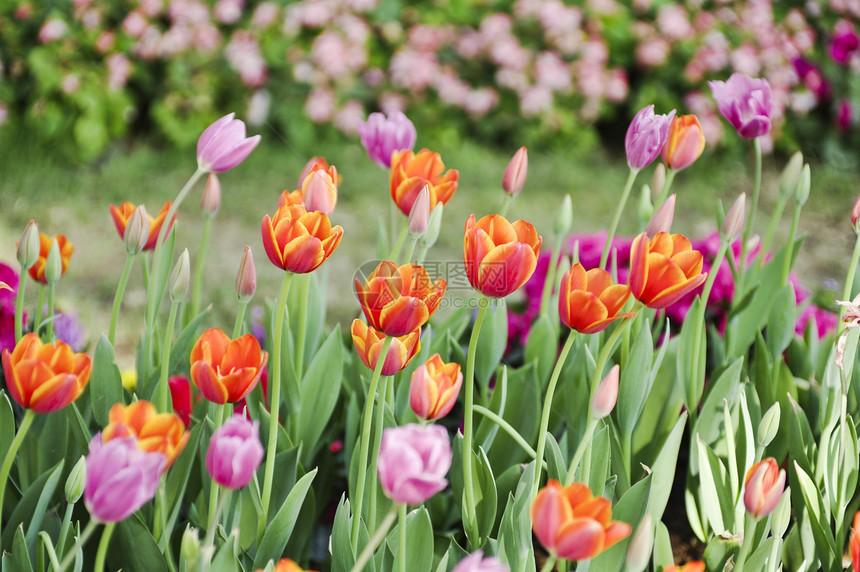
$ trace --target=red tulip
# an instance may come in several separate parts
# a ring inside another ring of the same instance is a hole
[[[476,222],[474,215],[470,215],[466,222],[464,240],[464,258],[467,276],[472,287],[486,296],[497,298],[504,297],[520,288],[531,276],[535,270],[542,239],[530,223],[520,220],[510,223],[501,215],[495,214],[486,216]]]
[[[405,368],[420,349],[420,330],[416,328],[415,330],[403,336],[393,338],[383,363],[381,375],[393,375]],[[356,350],[362,362],[371,370],[375,370],[386,335],[367,325],[357,318],[352,324],[351,333]]]
[[[266,214],[263,219],[261,227],[263,244],[266,252],[272,263],[283,270],[298,273],[305,273],[313,271],[327,259],[339,245],[343,234],[343,229],[339,226],[332,227],[328,216],[318,211],[308,213],[301,205],[279,207],[272,219]]]
[[[645,232],[635,238],[631,247],[630,278],[630,288],[634,297],[650,308],[660,309],[670,305],[705,281],[707,274],[702,272],[703,258],[701,253],[692,249],[690,241],[684,235],[661,232],[649,240]]]
[[[620,284],[613,284],[611,274],[597,267],[587,272],[580,263],[576,263],[569,272],[563,275],[559,295],[559,310],[561,321],[568,327],[587,334],[599,332],[606,328],[610,323],[620,318],[633,317],[632,313],[618,314],[630,295],[630,287]]]
[[[402,149],[391,153],[391,166],[390,189],[392,198],[400,210],[408,216],[419,193],[426,185],[430,192],[430,211],[439,203],[446,204],[457,190],[459,171],[451,169],[446,172],[440,154],[424,149],[415,154],[411,149]]]

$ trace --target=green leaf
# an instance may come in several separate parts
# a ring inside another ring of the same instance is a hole
[[[767,346],[773,360],[780,360],[783,353],[795,335],[795,326],[797,310],[794,287],[791,283],[784,285],[776,294],[767,324]]]
[[[621,369],[617,406],[616,410],[620,432],[631,437],[644,407],[654,379],[651,372],[653,353],[653,342],[651,336],[650,328],[647,323],[641,328],[634,341],[626,362]]]
[[[559,335],[557,321],[553,321],[548,314],[542,314],[531,326],[525,348],[525,363],[535,363],[537,377],[542,387],[545,387],[557,359],[559,342]]]
[[[182,370],[185,365],[189,363],[190,358],[191,348],[197,337],[196,333],[199,326],[209,313],[210,308],[205,308],[186,325],[173,342],[171,347],[169,359],[169,374],[175,374]]]
[[[237,545],[238,539],[235,534],[231,534],[222,545],[215,556],[211,563],[211,570],[216,570],[219,572],[240,572],[241,568],[238,562],[238,549]]]
[[[60,479],[63,469],[65,463],[62,459],[51,471],[40,494],[34,510],[32,519],[28,527],[26,537],[27,546],[32,550],[35,544],[37,534],[41,528],[42,522]]]
[[[4,458],[14,438],[16,429],[15,419],[10,400],[5,390],[0,390],[0,459]]]
[[[14,529],[14,532],[10,559],[11,567],[6,568],[5,564],[6,559],[4,554],[4,563],[3,570],[11,572],[32,572],[33,569],[24,534],[22,525]]]
[[[647,510],[656,523],[662,519],[669,498],[676,475],[676,468],[681,441],[683,437],[687,419],[686,412],[681,415],[669,436],[665,442],[661,451],[651,469],[651,484]]]
[[[422,506],[409,513],[406,517],[406,569],[410,572],[430,572],[433,561],[434,548],[432,523],[426,508]],[[400,530],[397,524],[387,536],[388,547],[394,556],[394,561],[399,562],[399,540]]]
[[[567,462],[555,438],[551,433],[547,432],[546,437],[547,477],[563,483],[567,482]]]
[[[344,493],[341,497],[337,507],[333,524],[331,540],[332,558],[332,572],[349,572],[353,568],[356,557],[351,548],[350,535],[350,502]]]
[[[486,311],[484,321],[479,335],[475,360],[475,373],[478,383],[485,391],[488,386],[490,378],[503,357],[507,344],[508,333],[506,305],[504,299],[492,301]]]
[[[158,546],[147,527],[136,513],[117,524],[110,546],[108,555],[109,567],[112,571],[121,569],[125,572],[168,572],[167,563]]]
[[[533,366],[525,366],[518,369],[508,369],[507,382],[507,397],[504,412],[501,416],[529,443],[535,443],[539,428],[540,418],[540,397]],[[487,451],[494,473],[501,473],[508,467],[515,463],[522,462],[526,457],[525,452],[504,432],[499,432],[494,440],[492,449]]]
[[[89,386],[90,396],[93,414],[98,426],[105,427],[109,421],[108,414],[111,407],[123,400],[123,390],[120,372],[115,363],[115,356],[113,348],[107,338],[102,334],[93,355],[92,370]]]
[[[665,524],[661,521],[657,521],[656,526],[653,553],[653,562],[655,571],[674,565],[674,557],[669,532]]]
[[[36,513],[38,507],[45,504],[42,497],[47,488],[52,487],[48,497],[53,493],[58,481],[57,470],[62,470],[63,463],[62,459],[58,464],[41,474],[27,489],[16,505],[11,515],[3,524],[2,546],[5,550],[11,545],[14,532],[19,525],[32,522],[34,519],[39,521],[39,525],[44,515],[44,509],[40,514]],[[37,526],[34,534],[39,532]]]
[[[532,534],[530,513],[531,501],[531,489],[533,485],[535,466],[535,462],[531,462],[522,473],[515,494],[509,495],[499,529],[497,557],[504,563],[509,565],[512,570],[524,570],[528,572],[535,572],[535,567],[534,551],[532,545]]]
[[[635,484],[621,497],[612,512],[612,519],[627,523],[635,530],[645,513],[652,483],[652,475],[647,475]],[[592,564],[593,570],[623,570],[625,558],[630,538],[629,536],[594,558]]]
[[[335,328],[317,352],[302,380],[300,389],[302,406],[299,412],[298,431],[298,442],[303,444],[302,464],[308,466],[320,447],[319,437],[327,426],[341,393],[341,384],[343,369],[343,346],[339,328]]]
[[[684,401],[688,410],[697,408],[701,399],[702,387],[704,380],[706,356],[706,342],[705,331],[702,319],[702,299],[698,296],[692,304],[682,325],[679,336],[679,345],[676,359],[677,375],[683,386]]]
[[[286,500],[268,526],[256,554],[254,561],[254,569],[261,568],[271,559],[277,559],[283,551],[295,526],[298,515],[313,480],[318,470],[314,469],[298,480],[290,492]]]
[[[475,432],[474,442],[488,451],[490,450],[497,434],[499,430],[499,426],[489,418],[481,416],[477,424],[477,429]],[[503,365],[497,384],[493,391],[488,409],[502,417],[507,401],[507,375],[508,368]]]
[[[836,557],[836,545],[822,499],[818,489],[807,473],[795,461],[793,464],[804,503],[807,510],[816,545],[816,549],[823,561],[825,569],[828,569]]]
[[[701,499],[704,506],[704,510],[712,530],[718,535],[731,528],[734,518],[733,503],[725,481],[726,475],[726,470],[722,462],[713,452],[709,446],[700,439],[697,439],[699,472],[701,487]]]

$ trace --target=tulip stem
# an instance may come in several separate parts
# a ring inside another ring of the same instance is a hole
[[[207,213],[205,218],[195,272],[192,300],[191,313],[189,320],[194,318],[198,314],[199,310],[201,291],[201,286],[204,262],[205,253],[211,230],[211,225],[213,216]]]
[[[116,525],[115,523],[110,523],[105,525],[99,544],[97,551],[96,560],[95,559],[94,570],[99,571],[104,570],[107,550],[111,537]]]
[[[5,490],[9,480],[9,474],[15,457],[35,417],[35,412],[31,409],[26,409],[21,424],[10,445],[3,460],[2,466],[0,466],[0,531],[2,531],[2,509]]]
[[[549,556],[545,562],[543,567],[541,568],[541,572],[550,572],[553,568],[558,557],[553,554]]]
[[[75,506],[75,502],[68,502],[66,508],[60,531],[58,538],[58,543],[56,551],[61,557],[64,553],[66,539],[71,523],[72,514]],[[59,566],[54,566],[54,572],[58,572]]]
[[[593,418],[589,420],[584,436],[580,441],[574,454],[574,456],[568,469],[566,485],[570,485],[574,480],[574,475],[581,461],[587,447],[591,445],[593,438],[593,434],[600,420]]]
[[[667,172],[666,179],[662,188],[659,192],[655,205],[659,208],[665,201],[673,184],[674,179],[678,171],[674,169],[668,169]]]
[[[63,572],[72,562],[75,558],[76,553],[82,548],[93,533],[99,524],[96,520],[91,518],[87,525],[79,537],[76,538],[76,542],[63,559],[57,571],[55,572]],[[102,566],[101,571],[105,568]],[[98,570],[95,567],[94,570]]]
[[[559,265],[559,255],[563,238],[561,234],[557,234],[555,243],[553,247],[552,253],[545,279],[541,297],[540,311],[540,315],[545,315],[548,311],[549,303],[552,291],[555,281],[556,272]]]
[[[359,527],[361,519],[361,512],[367,475],[367,469],[374,396],[376,395],[381,372],[393,339],[393,336],[386,336],[374,368],[365,402],[362,423],[357,487],[355,491],[355,501],[351,531],[351,538],[353,553],[357,550]],[[384,403],[384,395],[379,396],[380,404]],[[374,453],[374,457],[378,456],[378,449]]]
[[[754,518],[747,513],[745,520],[745,524],[743,534],[743,541],[738,554],[737,560],[734,566],[733,572],[743,572],[744,564],[752,546],[752,540],[754,536],[756,522]]]
[[[535,457],[537,461],[535,469],[535,477],[530,498],[534,499],[540,486],[541,478],[541,463],[543,462],[546,440],[546,435],[548,428],[554,394],[560,374],[574,341],[576,336],[576,330],[570,330],[568,337],[558,358],[548,385],[543,407],[540,426],[538,436],[538,443]]]
[[[616,210],[611,223],[601,257],[599,268],[605,269],[613,239],[616,231],[625,205],[627,201],[634,182],[639,171],[638,169],[631,169],[624,188],[621,199]]]
[[[787,243],[786,245],[782,273],[782,283],[785,284],[787,280],[790,272],[793,255],[793,245],[799,222],[802,206],[803,205],[795,203],[792,220]]]
[[[352,568],[352,572],[361,572],[372,556],[375,549],[383,539],[396,518],[398,514],[398,504],[394,504],[391,509],[380,524],[379,528],[375,532],[370,541],[364,548]],[[359,518],[356,516],[353,521],[354,522]]]
[[[269,383],[270,387],[270,418],[262,499],[262,509],[258,522],[258,540],[262,538],[268,519],[269,504],[271,499],[274,471],[274,463],[276,454],[279,419],[281,380],[281,345],[287,299],[292,281],[293,273],[287,272],[283,278],[279,294],[274,308],[273,341],[271,349],[272,357],[272,375]]]
[[[411,260],[415,250],[416,245],[419,239],[415,238],[416,239],[410,239],[410,243],[408,251],[406,256],[404,260],[404,264],[409,264]]]
[[[37,306],[34,318],[33,325],[33,331],[38,334],[41,321],[42,317],[42,313],[44,301],[44,294],[45,286],[40,284],[38,292],[38,297]]]
[[[398,535],[399,539],[398,562],[398,572],[407,572],[406,563],[406,528],[407,504],[401,504],[398,511],[399,517]]]
[[[160,368],[161,369],[159,383],[157,390],[158,396],[159,412],[168,413],[172,411],[172,407],[170,407],[168,380],[171,343],[176,320],[179,303],[171,302],[167,327],[165,331],[162,352]]]
[[[376,428],[374,435],[374,451],[378,452],[381,444],[381,439],[384,428],[384,418],[386,399],[389,389],[393,394],[392,380],[393,376],[385,376],[381,393],[378,397]],[[376,526],[377,492],[378,487],[374,484],[371,488],[370,493],[368,520],[368,527],[372,529]],[[378,454],[374,454],[371,459],[370,474],[377,475],[377,470]]]
[[[474,405],[472,410],[488,418],[495,423],[509,435],[524,451],[532,459],[536,459],[536,452],[520,434],[517,430],[501,417],[492,411],[480,405]],[[542,461],[541,465],[545,466],[546,462]]]
[[[743,286],[743,281],[746,262],[747,243],[755,221],[759,199],[761,182],[762,158],[761,144],[758,137],[753,140],[755,155],[755,167],[753,191],[749,215],[745,223],[742,234],[742,239],[738,264],[738,276],[735,299],[739,300],[742,299],[744,293]],[[759,255],[762,256],[766,253],[760,251]]]
[[[243,330],[243,323],[248,301],[239,301],[239,308],[234,325],[234,328],[232,334],[233,339],[239,338]]]
[[[730,244],[726,241],[722,241],[720,248],[711,266],[711,271],[708,276],[701,294],[702,304],[703,307],[707,307],[707,305],[712,288],[728,248]]]
[[[15,342],[17,343],[23,335],[23,311],[27,278],[28,277],[27,270],[22,267],[22,271],[20,277],[16,299],[15,312],[15,322],[14,326],[15,330]]]
[[[55,288],[55,284],[51,282],[48,286],[48,308],[46,320],[46,331],[49,342],[53,342],[55,337],[54,334],[54,310]]]
[[[507,212],[511,206],[515,198],[515,196],[506,193],[499,213],[502,217],[506,217]]]
[[[111,316],[108,339],[112,346],[115,342],[116,326],[121,303],[133,263],[135,255],[130,253],[126,259],[125,265],[118,284],[114,299]]]
[[[853,285],[858,264],[858,260],[860,260],[860,233],[857,233],[853,252],[851,258],[842,294],[842,300],[847,301],[852,300],[851,296],[853,292]],[[841,318],[846,310],[844,306],[840,306],[838,329],[837,336],[843,332],[845,326]]]
[[[774,237],[779,221],[780,221],[787,203],[788,197],[787,195],[781,194],[770,220],[766,234],[761,244],[761,250],[762,256],[759,257],[759,267],[763,266],[767,252]]]
[[[476,351],[480,332],[489,304],[489,300],[482,296],[479,300],[479,307],[472,330],[468,349],[466,373],[464,383],[465,394],[464,409],[463,474],[464,484],[466,521],[463,528],[468,527],[470,532],[467,536],[474,548],[478,548],[481,544],[477,527],[476,504],[473,483],[474,478],[473,473],[472,445],[474,396],[474,382]]]
[[[408,223],[404,223],[403,228],[395,244],[389,260],[396,261],[403,244],[407,235],[408,231]]]
[[[220,495],[216,508],[210,519],[211,523],[207,532],[201,552],[201,557],[204,559],[202,565],[203,570],[208,570],[215,549],[214,544],[215,538],[215,534],[218,524],[220,516],[226,504],[226,501],[229,496],[230,490],[225,488],[224,494]],[[222,488],[214,482],[211,484],[216,488]]]
[[[298,380],[302,380],[307,326],[307,310],[310,286],[312,275],[308,273],[299,278],[300,282],[298,317],[298,329],[296,341],[295,358],[295,372]]]

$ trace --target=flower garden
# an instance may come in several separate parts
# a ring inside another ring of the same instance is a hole
[[[495,13],[464,5],[456,20],[435,3],[424,9],[370,1],[274,3],[142,1],[133,8],[78,0],[66,9],[22,1],[0,19],[10,83],[0,84],[6,122],[0,129],[34,129],[36,136],[65,138],[58,152],[90,160],[145,124],[177,146],[186,179],[165,203],[153,204],[130,185],[106,192],[123,199],[94,206],[111,220],[93,240],[124,252],[120,263],[101,262],[111,277],[110,303],[97,306],[102,332],[76,322],[67,286],[81,246],[46,213],[15,230],[15,264],[0,265],[0,543],[3,571],[265,571],[492,572],[515,571],[860,571],[859,413],[860,285],[854,285],[860,253],[860,200],[839,206],[856,238],[830,305],[805,285],[794,268],[805,252],[800,218],[818,190],[807,150],[850,166],[856,155],[858,86],[850,72],[860,66],[856,3],[834,1],[817,9],[725,2],[716,7],[589,2],[582,6],[523,0]],[[236,200],[229,187],[276,133],[303,147],[333,127],[361,142],[364,162],[383,173],[387,188],[369,221],[343,196],[356,166],[309,144],[313,156],[264,200],[240,197],[254,213],[240,258],[222,264],[219,213]],[[528,205],[541,150],[581,130],[591,144],[622,122],[626,178],[608,197],[610,216],[579,229],[594,202],[560,192],[548,204]],[[702,153],[721,139],[749,161],[750,189],[708,207],[717,213],[700,237],[687,232],[683,212],[696,198],[677,191],[713,158]],[[458,129],[480,139],[519,140],[492,177],[499,193],[471,198],[476,213],[453,218],[475,164],[415,144],[458,137]],[[361,224],[371,228],[376,244],[351,238]],[[660,79],[683,59],[684,80]],[[182,233],[197,202],[203,223]],[[213,113],[226,105],[248,110],[240,118]],[[183,146],[196,140],[196,171]],[[539,209],[547,225],[517,213]],[[765,187],[775,192],[763,209]],[[211,71],[220,57],[230,66]]]

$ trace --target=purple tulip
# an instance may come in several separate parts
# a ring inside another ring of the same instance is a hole
[[[366,150],[371,160],[383,168],[390,168],[391,156],[394,151],[407,149],[412,150],[416,140],[416,130],[412,122],[401,111],[394,111],[389,114],[387,118],[381,113],[371,113],[366,122],[358,121],[357,130],[362,144]]]
[[[708,82],[721,114],[726,118],[742,137],[752,139],[769,133],[771,126],[771,115],[773,111],[771,89],[767,80],[762,78],[751,78],[741,73],[733,73],[727,82],[717,81]]]
[[[253,422],[241,415],[234,415],[213,433],[206,456],[206,469],[215,482],[229,489],[239,489],[247,485],[253,477],[263,458],[264,451],[259,439],[258,422]]]
[[[511,569],[496,558],[491,556],[484,558],[482,550],[478,550],[461,560],[454,568],[451,572],[509,572]]]
[[[417,424],[409,424],[404,426],[386,429],[383,433],[378,460],[378,475],[384,494],[398,503],[417,505],[424,502],[445,488],[448,482],[445,477],[450,467],[453,455],[447,432],[443,427],[436,425],[421,426]]]
[[[85,504],[93,518],[100,522],[113,523],[122,521],[136,511],[155,496],[166,457],[160,453],[143,451],[138,446],[135,438],[114,438],[103,444],[100,432],[92,440],[89,445],[89,453],[86,459],[86,483],[84,493]]]
[[[234,119],[235,113],[231,113],[217,120],[204,130],[198,140],[197,147],[198,168],[206,172],[220,173],[232,169],[242,162],[260,142],[260,134],[246,139],[246,129],[243,121]]]
[[[670,125],[675,115],[675,109],[665,115],[658,115],[654,113],[654,105],[649,105],[639,111],[634,117],[627,131],[625,139],[625,148],[628,164],[630,168],[638,171],[652,163],[660,153],[667,139]]]
[[[853,24],[843,19],[834,27],[832,40],[829,47],[831,56],[836,63],[844,64],[848,63],[851,58],[853,53],[860,50],[860,38]]]

